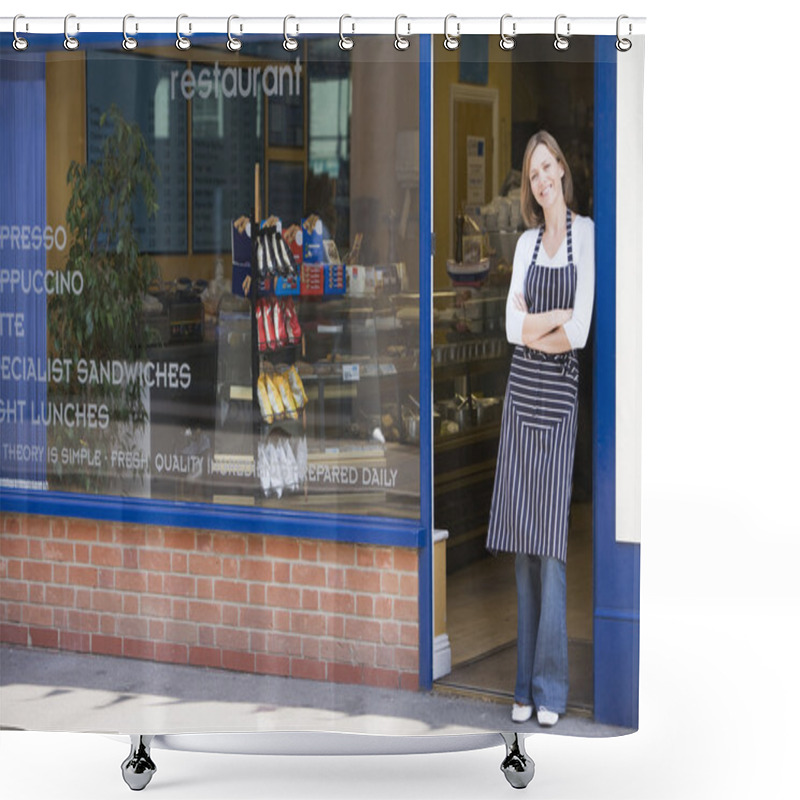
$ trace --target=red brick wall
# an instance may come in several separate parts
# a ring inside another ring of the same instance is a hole
[[[232,534],[4,513],[0,518],[0,640],[7,643],[329,681],[411,689],[418,688],[418,586],[416,550],[247,534]]]

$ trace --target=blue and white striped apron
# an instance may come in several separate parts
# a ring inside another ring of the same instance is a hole
[[[486,549],[552,557],[566,562],[569,515],[577,425],[579,369],[575,351],[549,355],[518,344],[513,354],[504,403],[493,496]],[[543,266],[536,264],[544,230],[540,228],[533,255],[525,280],[525,302],[531,314],[574,307],[577,276],[572,247],[572,214],[568,210],[566,239],[568,263],[562,266]]]

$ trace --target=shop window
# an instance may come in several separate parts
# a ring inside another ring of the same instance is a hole
[[[162,50],[123,53],[87,51],[85,109],[79,85],[70,101],[87,120],[89,161],[100,165],[116,133],[98,122],[114,103],[121,110],[120,125],[136,124],[158,167],[155,214],[148,219],[135,207],[133,234],[138,246],[109,256],[108,242],[90,242],[79,257],[65,249],[64,291],[47,302],[50,371],[45,377],[47,397],[20,423],[47,432],[47,446],[38,451],[50,490],[74,494],[202,503],[224,510],[233,506],[420,520],[420,445],[419,242],[417,197],[396,166],[418,145],[419,65],[412,59],[397,60],[392,38],[364,42],[355,55],[313,40],[291,59],[275,40],[248,49],[247,60],[232,64],[227,50],[203,46],[191,63],[161,56]],[[47,195],[69,201],[68,166],[49,162]],[[100,265],[91,278],[71,275],[69,265],[94,261]],[[380,141],[379,148],[357,147],[355,141]],[[102,175],[93,195],[103,202]],[[124,323],[126,347],[115,344]],[[55,60],[48,67],[52,74],[66,62]]]

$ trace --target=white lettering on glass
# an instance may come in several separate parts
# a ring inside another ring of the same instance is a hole
[[[210,97],[218,98],[255,97],[260,87],[262,93],[268,97],[279,96],[287,96],[292,97],[300,95],[300,80],[303,69],[298,56],[293,65],[283,64],[268,64],[264,67],[228,67],[221,69],[217,61],[212,68],[204,67],[195,74],[192,69],[172,70],[170,76],[170,96],[172,100],[177,99],[176,82],[180,85],[180,97],[190,101],[196,94],[203,99]]]

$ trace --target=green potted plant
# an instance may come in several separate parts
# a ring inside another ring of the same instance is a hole
[[[66,218],[70,242],[65,269],[83,275],[81,295],[53,294],[48,299],[49,354],[71,362],[69,380],[49,384],[49,445],[57,447],[55,461],[51,460],[49,481],[70,488],[99,491],[113,486],[117,473],[109,457],[114,449],[131,447],[147,421],[146,387],[130,367],[146,357],[147,332],[142,318],[142,301],[158,270],[151,256],[142,253],[134,224],[134,207],[140,202],[149,218],[158,210],[155,182],[158,168],[137,125],[126,120],[114,104],[101,116],[100,125],[111,128],[102,145],[101,157],[89,163],[71,162],[66,177],[71,189]],[[89,451],[88,466],[61,456],[63,447],[66,453]],[[81,409],[81,425],[63,424],[63,419],[75,420],[75,409]],[[66,407],[69,414],[56,413]]]

